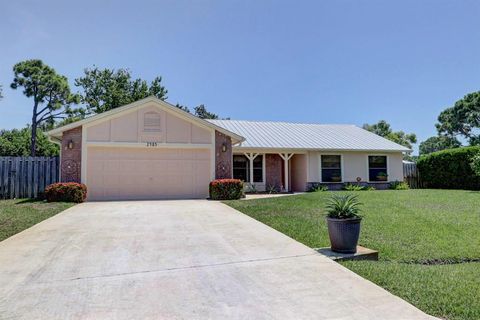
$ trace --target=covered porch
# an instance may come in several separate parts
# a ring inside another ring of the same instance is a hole
[[[246,187],[245,191],[253,193],[258,192],[267,192],[271,193],[284,192],[302,192],[306,190],[308,169],[306,152],[280,152],[242,151],[234,150],[233,155],[232,167],[233,178],[239,179],[245,182]]]

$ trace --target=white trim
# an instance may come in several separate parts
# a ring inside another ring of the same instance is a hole
[[[342,152],[355,152],[368,153],[372,152],[387,153],[396,153],[400,152],[402,153],[406,152],[405,150],[385,149],[329,149],[307,148],[280,148],[258,147],[248,147],[234,146],[234,151],[239,153],[244,152],[272,153],[290,153],[303,154],[311,151],[314,152],[324,152],[328,153],[333,152],[337,153]]]
[[[211,179],[212,181],[216,179],[216,134],[215,130],[211,130],[211,135],[210,154],[211,159],[210,167],[211,175],[210,173]]]
[[[321,183],[329,183],[333,184],[337,183],[340,184],[345,182],[344,173],[344,156],[343,154],[333,153],[318,153],[319,160],[319,179]],[[322,155],[327,155],[340,156],[340,159],[341,181],[335,182],[325,182],[323,181],[322,168]]]
[[[199,149],[206,148],[210,149],[213,145],[209,143],[207,144],[173,143],[169,143],[153,142],[157,145],[153,146],[147,146],[147,142],[86,142],[87,147],[111,147],[134,148],[142,148],[154,150],[157,149],[169,148],[188,149]]]
[[[87,135],[85,126],[81,126],[82,137],[81,158],[81,181],[83,184],[87,184],[87,164],[88,154]]]
[[[263,179],[262,183],[266,185],[266,156],[265,154],[262,154],[262,179]]]
[[[290,192],[289,176],[290,172],[289,167],[290,167],[289,162],[289,160],[293,157],[294,153],[288,154],[290,153],[278,153],[280,157],[284,160],[284,179],[285,184],[284,188],[286,192]]]
[[[383,183],[389,183],[390,181],[390,158],[388,154],[367,154],[366,157],[366,166],[367,170],[366,174],[367,182],[375,184],[376,183],[380,184]],[[369,169],[370,171],[369,162],[369,157],[371,156],[382,156],[386,157],[387,173],[387,180],[385,181],[370,181],[370,174]]]

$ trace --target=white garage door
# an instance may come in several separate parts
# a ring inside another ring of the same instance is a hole
[[[208,185],[211,179],[210,149],[167,149],[100,147],[89,147],[87,153],[87,172],[88,200],[119,200],[152,199],[199,198],[206,198],[208,194]]]

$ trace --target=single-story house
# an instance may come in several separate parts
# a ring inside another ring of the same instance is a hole
[[[139,101],[48,131],[49,138],[61,146],[61,161],[60,177],[63,182],[82,182],[88,186],[88,200],[158,199],[167,198],[204,198],[208,196],[208,185],[211,180],[222,178],[236,178],[244,180],[250,188],[260,191],[304,191],[318,184],[325,184],[334,189],[340,188],[344,183],[353,182],[384,188],[392,181],[403,180],[402,157],[409,149],[353,125],[333,125],[227,120],[203,120],[153,96]]]

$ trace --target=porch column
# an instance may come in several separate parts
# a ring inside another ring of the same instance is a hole
[[[288,192],[289,192],[289,181],[288,174],[289,172],[288,167],[288,163],[294,154],[295,153],[279,153],[279,155],[284,161],[284,168],[285,186],[285,191]]]
[[[249,158],[249,164],[250,162],[249,168],[250,174],[249,176],[250,184],[253,184],[253,162],[255,158],[260,154],[256,153],[244,153],[245,157],[247,157],[248,160]]]

